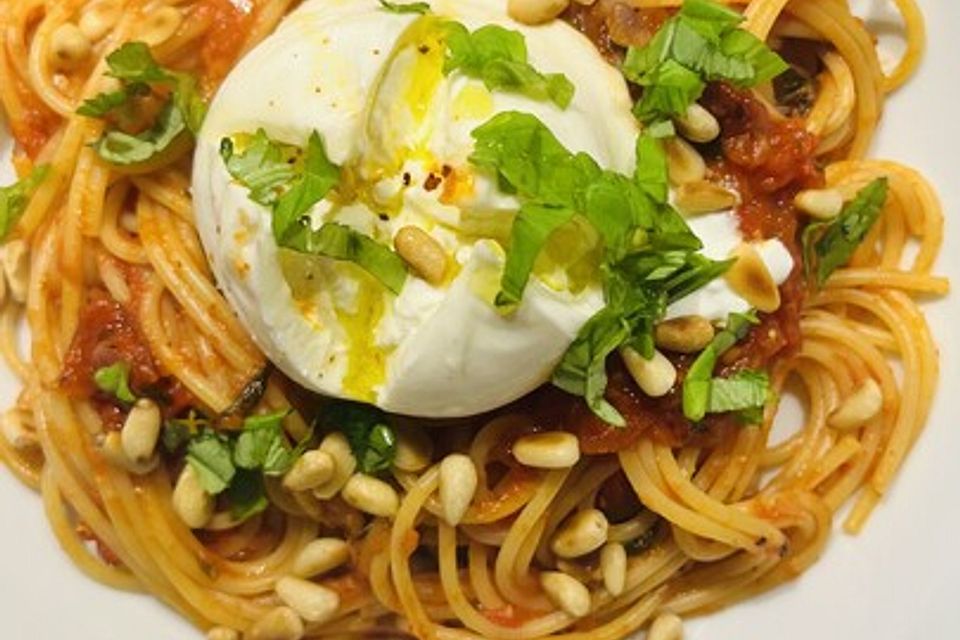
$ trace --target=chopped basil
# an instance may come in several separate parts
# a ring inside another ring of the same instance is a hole
[[[335,402],[327,407],[323,414],[323,423],[325,427],[342,432],[346,436],[358,464],[358,471],[368,474],[376,474],[390,469],[396,456],[396,434],[387,422],[385,414],[373,406],[350,402]]]
[[[683,114],[701,95],[708,81],[725,81],[743,87],[751,87],[776,77],[789,66],[762,41],[748,32],[738,28],[744,17],[738,13],[711,0],[685,0],[681,10],[662,27],[645,47],[630,47],[623,65],[623,72],[628,79],[644,88],[644,94],[634,110],[639,119],[647,124],[667,120]]]
[[[150,95],[165,99],[165,103],[152,127],[141,133],[131,133],[110,126],[93,146],[102,159],[116,166],[135,168],[146,163],[166,160],[168,155],[173,158],[186,147],[181,141],[188,140],[200,130],[206,111],[206,105],[199,92],[196,79],[190,75],[165,69],[156,63],[147,45],[141,42],[128,42],[107,57],[108,74],[121,82],[121,89],[102,93],[84,102],[76,113],[93,118],[106,118],[114,115],[119,122],[131,122],[139,99]],[[159,88],[165,93],[157,93],[154,88]]]
[[[218,495],[228,488],[236,472],[230,440],[225,436],[208,430],[191,440],[187,447],[187,461],[193,468],[197,475],[199,481],[204,490],[213,495]]]
[[[165,450],[171,454],[176,452],[186,445],[204,429],[210,428],[211,422],[208,418],[191,409],[187,417],[170,419],[165,422],[161,438]]]
[[[113,396],[122,402],[128,404],[133,404],[138,399],[129,386],[130,364],[121,361],[109,366],[98,369],[94,374],[94,381],[98,389]]]
[[[231,517],[236,522],[242,522],[265,510],[269,504],[264,487],[263,475],[259,473],[240,468],[236,473],[226,493],[230,506]]]
[[[575,93],[573,83],[561,73],[544,74],[536,70],[528,61],[528,53],[524,36],[520,32],[489,24],[471,33],[463,24],[451,21],[443,23],[447,48],[444,73],[448,74],[457,71],[467,76],[483,81],[487,89],[518,93],[536,100],[549,100],[564,110],[568,107]]]
[[[809,224],[803,233],[804,260],[806,272],[815,281],[818,286],[822,286],[836,269],[848,263],[856,250],[879,218],[886,200],[888,191],[888,178],[878,178],[862,189],[852,201],[846,204],[837,218],[829,222]]]
[[[315,230],[310,227],[307,213],[339,184],[341,169],[328,158],[321,136],[315,132],[310,136],[306,149],[272,140],[262,128],[252,135],[240,134],[222,141],[221,152],[226,168],[233,178],[250,191],[250,199],[272,210],[272,230],[279,247],[302,253],[355,263],[376,278],[394,293],[399,293],[405,282],[407,274],[404,262],[388,247],[349,227],[336,223],[327,223]]]
[[[393,13],[400,14],[426,14],[431,11],[431,7],[429,3],[425,2],[401,3],[397,3],[386,0],[379,0],[383,10]]]
[[[5,240],[16,225],[26,208],[33,194],[48,175],[51,168],[47,165],[41,165],[34,168],[28,176],[9,186],[0,188],[0,241]]]
[[[769,398],[770,390],[770,380],[767,372],[752,370],[742,370],[727,378],[715,378],[711,383],[708,413],[722,413],[752,409],[764,406]]]

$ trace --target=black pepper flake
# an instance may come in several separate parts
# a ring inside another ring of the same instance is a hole
[[[379,212],[378,217],[381,221],[386,222],[390,220],[389,216],[385,213],[380,213]]]
[[[424,44],[419,46],[418,51],[422,54],[426,55],[430,52],[430,48],[429,46]]]
[[[406,172],[402,175],[403,185],[408,187],[411,185],[412,179],[410,173]]]
[[[448,178],[452,173],[453,172],[453,168],[449,165],[444,164],[442,167],[441,173],[444,178]]]
[[[442,182],[442,177],[431,172],[427,177],[424,183],[423,187],[426,191],[431,192],[435,190],[439,187]]]

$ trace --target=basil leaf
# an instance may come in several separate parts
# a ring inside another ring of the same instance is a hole
[[[50,165],[39,165],[26,177],[10,186],[0,188],[0,241],[5,240],[19,221],[33,194],[50,173]]]
[[[94,97],[85,101],[75,112],[79,115],[94,118],[102,118],[126,105],[135,97],[148,95],[150,90],[148,85],[140,82],[135,82],[115,91],[101,93]]]
[[[236,466],[248,470],[262,469],[270,452],[279,440],[280,445],[286,445],[282,424],[282,420],[290,413],[285,411],[271,414],[249,417],[245,419],[243,432],[239,435],[234,446],[233,459]]]
[[[136,82],[148,84],[165,83],[174,82],[173,74],[159,66],[153,57],[148,45],[142,42],[128,42],[107,56],[106,60],[109,70],[108,75],[126,82]]]
[[[230,504],[231,516],[235,522],[242,522],[264,511],[269,504],[266,495],[262,475],[245,469],[239,469],[234,477],[226,493]]]
[[[710,345],[695,360],[688,371],[683,383],[682,398],[684,415],[691,421],[698,422],[709,412],[713,371],[720,356],[745,337],[751,326],[758,324],[759,320],[753,314],[730,314],[725,329],[717,333]]]
[[[542,74],[529,63],[525,39],[520,32],[506,29],[497,25],[487,25],[471,33],[465,26],[456,22],[445,22],[447,52],[444,67],[444,74],[457,72],[482,81],[488,89],[522,94],[535,100],[550,101],[565,110],[576,92],[572,83],[564,74]]]
[[[537,258],[552,233],[560,227],[570,222],[575,213],[572,209],[543,206],[532,204],[524,204],[513,223],[509,250],[501,282],[501,289],[496,298],[495,305],[502,307],[516,305],[520,302]]]
[[[649,130],[638,136],[636,147],[636,167],[633,180],[658,204],[666,204],[669,196],[669,181],[667,157],[662,141],[657,137],[656,133]],[[672,126],[669,135],[673,135]]]
[[[157,121],[152,128],[140,134],[133,135],[117,130],[107,131],[93,146],[101,158],[110,163],[119,166],[128,166],[146,163],[157,156],[173,149],[176,142],[189,132],[182,112],[170,102],[161,111]]]
[[[379,0],[382,9],[389,12],[397,14],[425,14],[430,13],[431,7],[429,3],[424,2],[402,3],[397,3],[386,0]]]
[[[721,43],[721,50],[724,55],[745,60],[752,69],[752,74],[748,81],[752,86],[769,81],[787,71],[790,67],[779,55],[774,52],[761,40],[749,32],[742,30],[735,30],[725,35]]]
[[[228,171],[232,177],[249,190],[250,199],[268,208],[274,205],[297,177],[296,163],[302,159],[302,150],[298,147],[271,140],[264,129],[260,129],[252,136],[238,136],[222,139],[220,152]],[[237,151],[237,140],[243,147],[242,152]]]
[[[323,423],[327,428],[340,431],[346,436],[358,464],[358,471],[372,475],[388,470],[392,465],[396,455],[396,436],[393,430],[387,423],[385,414],[377,408],[367,405],[351,402],[335,402],[327,407],[323,414]]]
[[[764,407],[769,397],[770,391],[770,380],[768,375],[763,371],[746,370],[739,372],[728,378],[714,378],[710,385],[710,394],[707,413],[723,413]]]
[[[225,437],[211,431],[207,431],[192,440],[188,445],[186,460],[192,466],[196,473],[199,481],[204,490],[213,495],[220,494],[228,488],[237,471],[233,461],[233,456],[229,440]]]
[[[98,389],[104,392],[112,395],[122,402],[128,404],[133,404],[137,399],[136,395],[132,392],[129,386],[129,382],[130,364],[121,361],[107,367],[103,367],[95,371],[94,376],[94,382]]]
[[[852,201],[846,204],[837,218],[833,222],[811,224],[804,230],[803,239],[805,265],[808,275],[813,274],[817,285],[823,286],[832,273],[840,267],[846,265],[879,218],[888,194],[888,178],[878,178],[862,189]]]
[[[645,87],[643,96],[634,108],[634,113],[638,119],[645,123],[663,119],[676,117],[684,114],[689,106],[700,98],[706,86],[700,75],[669,58],[639,80],[639,84]]]
[[[302,174],[289,190],[278,199],[273,217],[273,233],[281,246],[286,244],[285,240],[293,226],[334,188],[339,184],[341,175],[340,168],[328,159],[322,137],[314,131],[309,139],[304,159]]]

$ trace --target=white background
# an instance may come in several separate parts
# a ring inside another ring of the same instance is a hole
[[[954,328],[960,316],[957,294],[926,307],[941,348],[942,379],[933,417],[890,493],[859,537],[853,538],[837,530],[820,562],[793,584],[729,610],[688,623],[686,637],[690,640],[934,640],[960,638],[960,609],[956,591],[960,557],[953,546],[960,533],[960,428],[954,423],[960,409],[960,333]],[[37,496],[20,486],[6,470],[0,469],[0,594],[0,617],[4,631],[1,640],[129,640],[175,640],[199,637],[186,623],[149,597],[110,591],[91,582],[69,563],[49,531]],[[920,169],[938,188],[947,213],[946,242],[938,271],[960,284],[960,230],[952,214],[960,209],[960,120],[956,117],[960,95],[960,2],[949,0],[920,0],[927,18],[930,43],[927,58],[917,78],[888,102],[880,135],[871,155],[899,160]],[[0,406],[11,404],[15,390],[8,378],[0,379]],[[882,4],[882,0],[860,0],[859,5]]]

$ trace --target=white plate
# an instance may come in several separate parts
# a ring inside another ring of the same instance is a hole
[[[688,624],[687,640],[887,640],[960,638],[960,609],[955,600],[956,577],[960,572],[960,555],[953,550],[960,524],[960,432],[955,423],[960,407],[960,333],[954,327],[960,316],[960,297],[954,295],[925,307],[941,347],[942,380],[932,419],[888,496],[860,536],[853,538],[837,530],[820,562],[797,581],[772,593]],[[3,577],[0,616],[3,640],[130,640],[175,640],[199,637],[186,623],[149,597],[114,592],[90,582],[68,562],[48,530],[38,497],[20,486],[10,474],[0,470],[0,503],[4,513],[0,533],[0,565]],[[960,147],[960,129],[955,114],[960,101],[957,67],[960,56],[960,4],[952,0],[923,1],[931,42],[925,63],[916,79],[889,101],[880,135],[871,155],[898,160],[919,168],[938,188],[947,213],[946,242],[938,270],[960,286],[960,227],[951,214],[960,209],[960,173],[956,165]],[[0,403],[5,407],[13,400],[15,388],[5,371],[0,374]],[[10,180],[0,171],[0,185]]]

